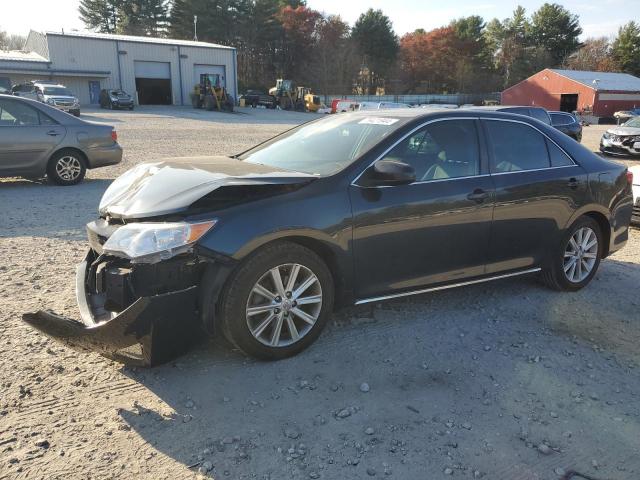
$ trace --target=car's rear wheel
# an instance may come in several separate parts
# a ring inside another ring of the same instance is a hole
[[[542,272],[542,279],[549,287],[557,290],[576,291],[587,285],[595,275],[599,265],[603,250],[602,233],[597,222],[590,217],[584,215],[572,225],[564,236],[560,246],[554,254],[551,265]]]
[[[245,353],[256,358],[274,360],[296,355],[316,340],[332,312],[334,296],[333,279],[326,265],[320,257],[312,251],[295,243],[282,242],[267,246],[246,260],[230,278],[223,294],[219,312],[225,337]]]
[[[47,167],[47,177],[56,184],[65,186],[70,185],[74,185],[82,181],[86,173],[86,167],[84,157],[79,153],[74,151],[64,150],[53,155],[50,160]]]

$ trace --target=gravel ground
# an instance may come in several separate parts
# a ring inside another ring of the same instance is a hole
[[[518,278],[339,311],[317,343],[297,357],[272,364],[248,360],[219,340],[204,341],[174,363],[151,369],[126,368],[94,354],[78,354],[34,332],[20,321],[21,312],[45,307],[77,318],[74,296],[74,264],[81,260],[86,247],[83,225],[95,217],[98,200],[111,179],[136,163],[161,157],[236,152],[313,116],[297,113],[247,109],[233,116],[178,108],[150,108],[129,112],[88,112],[84,118],[115,124],[126,155],[123,164],[90,172],[86,183],[68,189],[17,179],[0,180],[0,468],[0,478],[43,479],[181,478],[294,479],[427,478],[558,479],[572,468],[598,479],[640,479],[640,296],[640,230],[632,230],[628,247],[603,262],[591,286],[575,294],[551,292],[531,278]],[[604,127],[585,127],[584,144],[595,149]]]

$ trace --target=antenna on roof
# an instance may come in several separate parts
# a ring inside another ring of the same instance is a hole
[[[194,15],[194,36],[193,40],[196,41],[198,41],[197,34],[197,15]]]

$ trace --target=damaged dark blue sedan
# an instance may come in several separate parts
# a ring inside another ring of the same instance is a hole
[[[99,218],[87,225],[90,248],[76,275],[81,322],[46,311],[24,314],[24,320],[44,333],[77,348],[95,350],[115,358],[136,358],[147,364],[161,363],[185,351],[199,330],[222,335],[246,354],[262,359],[278,359],[296,354],[316,340],[336,305],[373,302],[525,274],[537,274],[551,288],[574,292],[590,283],[602,259],[626,245],[632,209],[632,177],[624,166],[601,158],[548,125],[531,118],[491,111],[430,111],[411,109],[334,115],[294,128],[235,157],[196,157],[141,164],[115,180],[106,191],[99,207]]]

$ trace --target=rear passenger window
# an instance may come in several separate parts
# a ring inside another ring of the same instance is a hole
[[[556,167],[566,166],[570,166],[574,164],[572,160],[556,145],[548,139],[546,139],[548,149],[551,162],[551,166]]]
[[[545,138],[541,133],[526,124],[511,122],[488,120],[486,125],[492,151],[491,168],[491,173],[500,173],[548,168],[550,164]]]

